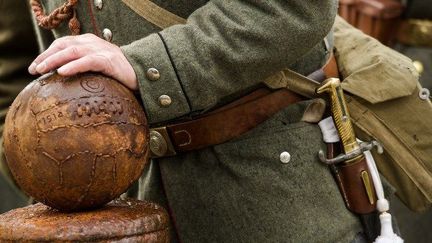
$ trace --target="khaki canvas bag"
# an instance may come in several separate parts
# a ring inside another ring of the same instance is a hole
[[[348,102],[349,109],[359,137],[363,140],[377,139],[383,146],[385,151],[383,155],[374,154],[380,173],[397,189],[396,193],[405,204],[414,211],[422,211],[430,207],[432,200],[432,106],[428,90],[422,88],[418,81],[418,75],[410,59],[383,45],[371,37],[354,28],[342,19],[338,17],[335,23],[335,54],[343,81],[343,89],[349,93]]]

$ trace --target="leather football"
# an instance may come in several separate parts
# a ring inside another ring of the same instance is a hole
[[[149,151],[148,147],[149,135],[147,121],[143,110],[131,91],[116,81],[100,74],[88,73],[65,78],[56,73],[43,76],[29,84],[17,97],[10,108],[6,118],[4,134],[4,149],[7,161],[15,180],[22,190],[38,201],[57,209],[65,211],[74,211],[99,207],[124,193],[132,183],[139,178],[148,159]]]

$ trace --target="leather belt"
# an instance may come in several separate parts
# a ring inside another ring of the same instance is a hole
[[[244,97],[214,111],[199,117],[193,120],[150,129],[150,143],[151,157],[155,158],[171,156],[181,152],[185,152],[199,149],[223,143],[235,138],[247,132],[268,119],[276,113],[291,104],[304,100],[303,97],[287,89],[272,90],[267,88],[261,88]],[[315,80],[324,80],[325,77],[331,77],[337,73],[337,64],[332,54],[326,65],[321,69],[313,73]]]

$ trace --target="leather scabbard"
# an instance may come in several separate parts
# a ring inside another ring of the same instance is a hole
[[[364,168],[367,169],[366,161],[362,160],[360,163],[346,166],[330,165],[330,168],[337,183],[346,206],[350,211],[357,214],[363,227],[364,232],[363,232],[368,242],[373,242],[378,237],[380,226],[378,215],[375,210],[376,204],[376,199],[373,204],[370,204],[364,187],[361,180],[361,175],[358,176]],[[341,152],[339,143],[333,143],[331,144],[327,144],[327,154],[328,158],[332,158]],[[373,191],[373,195],[375,195],[375,191]]]
[[[339,166],[339,178],[346,203],[350,210],[356,213],[363,214],[367,214],[375,211],[376,205],[376,200],[374,188],[370,187],[372,197],[369,199],[366,188],[364,184],[364,179],[365,177],[371,184],[372,180],[364,157],[358,161],[343,165]]]
[[[356,162],[346,163],[342,163],[332,166],[333,172],[343,198],[348,209],[353,212],[359,214],[368,214],[374,212],[376,209],[376,196],[374,186],[370,187],[372,198],[369,197],[364,181],[367,180],[372,184],[372,179],[364,156]],[[334,158],[338,150],[335,144],[328,144],[328,154],[329,158]]]

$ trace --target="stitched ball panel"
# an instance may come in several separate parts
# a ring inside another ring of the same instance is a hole
[[[10,108],[6,120],[4,136],[5,155],[12,173],[19,186],[28,194],[37,200],[60,210],[71,211],[98,207],[119,196],[139,177],[148,159],[149,152],[147,144],[149,136],[146,118],[141,106],[130,91],[116,81],[98,74],[87,73],[71,77],[62,77],[56,74],[46,75],[33,82],[20,93]]]

